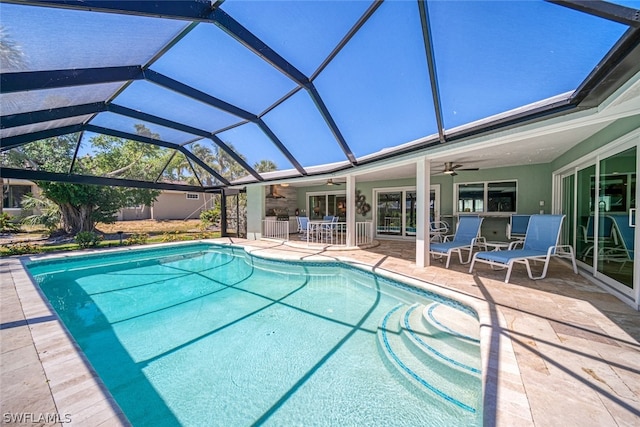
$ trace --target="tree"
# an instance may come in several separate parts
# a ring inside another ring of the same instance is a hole
[[[260,173],[274,171],[278,169],[277,165],[272,161],[270,160],[262,160],[260,161],[254,165],[254,169],[258,172]]]
[[[216,145],[211,148],[202,144],[194,143],[191,147],[191,152],[202,160],[220,175],[230,181],[234,180],[247,175],[247,171],[238,163],[225,151]],[[215,177],[199,166],[194,167],[204,186],[211,186],[216,184]],[[232,144],[227,143],[230,149],[235,151]],[[240,158],[245,159],[243,155],[239,155]]]
[[[75,234],[82,231],[93,231],[97,222],[114,223],[116,213],[123,207],[139,205],[150,205],[160,193],[156,190],[41,181],[35,183],[41,188],[43,196],[51,200],[59,207],[61,216],[61,227],[66,233]],[[78,174],[136,179],[141,180],[155,180],[163,167],[167,162],[171,153],[158,146],[99,134],[88,142],[92,152],[78,157],[74,165],[73,172]],[[77,135],[67,135],[33,142],[10,150],[3,158],[3,165],[61,173],[69,172],[77,144]],[[143,125],[137,125],[136,130],[139,134],[154,137]]]
[[[42,197],[36,197],[30,194],[26,194],[21,201],[21,206],[23,210],[27,210],[33,213],[22,219],[21,223],[32,226],[39,225],[45,226],[50,234],[59,228],[61,220],[61,214],[59,206],[49,199]]]

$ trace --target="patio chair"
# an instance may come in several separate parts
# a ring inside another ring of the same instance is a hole
[[[601,252],[601,260],[607,262],[621,262],[620,271],[626,263],[634,261],[634,229],[629,222],[629,218],[627,214],[609,214],[603,218],[608,218],[612,221],[614,240],[616,246],[612,247],[605,247]]]
[[[470,262],[474,247],[479,236],[481,226],[483,219],[477,216],[461,216],[454,236],[452,241],[447,241],[448,235],[443,242],[430,244],[430,254],[436,258],[447,257],[446,268],[449,267],[452,252],[457,252],[461,264],[466,264]],[[469,250],[468,260],[465,262],[462,257],[462,250]]]
[[[509,240],[514,240],[517,242],[523,242],[525,238],[528,224],[530,219],[531,215],[522,215],[514,214],[510,216],[510,219],[507,225],[506,235]]]
[[[599,217],[598,232],[598,236],[599,244],[603,246],[613,244],[616,246],[618,245],[617,236],[614,232],[613,218],[609,215],[602,215]],[[587,245],[581,256],[583,261],[584,261],[594,249],[595,241],[595,232],[594,228],[595,218],[594,216],[589,216],[586,226],[582,225],[580,226],[584,243]],[[606,249],[601,247],[601,253]]]
[[[339,220],[339,216],[325,216],[323,220],[328,221],[326,224],[322,224],[320,230],[324,241],[328,241],[333,243],[334,234],[338,233],[338,228],[337,224]]]
[[[574,273],[578,274],[574,252],[571,245],[558,245],[561,229],[565,215],[531,215],[522,249],[512,249],[516,242],[512,242],[510,249],[501,251],[479,252],[474,255],[469,271],[472,272],[476,262],[486,263],[494,267],[507,268],[505,283],[509,282],[514,263],[522,263],[526,265],[529,278],[533,280],[541,279],[546,276],[551,256],[571,258]],[[545,262],[541,276],[536,277],[533,276],[529,262],[538,260]]]
[[[309,218],[305,216],[301,217],[302,216],[297,216],[296,219],[298,224],[298,228],[299,238],[301,239],[305,239],[307,238]]]
[[[431,221],[430,224],[430,240],[433,242],[443,242],[445,237],[449,232],[450,228],[448,223],[444,221]]]

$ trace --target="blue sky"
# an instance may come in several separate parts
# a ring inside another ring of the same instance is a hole
[[[439,1],[428,2],[445,130],[575,89],[626,30],[625,26],[541,1]],[[389,1],[382,4],[367,23],[313,82],[343,135],[357,157],[437,133],[417,4],[413,1]],[[28,70],[140,64],[186,26],[182,21],[39,8],[35,14],[19,6],[1,4],[1,23],[24,50]],[[200,24],[150,68],[257,115],[297,87],[295,83],[212,24]],[[311,76],[371,3],[366,1],[263,1],[226,0],[221,7],[307,76]],[[301,90],[262,118],[304,167],[345,160],[345,156],[306,91]],[[210,131],[241,123],[241,119],[148,82],[136,81],[121,93],[113,102]],[[253,164],[264,158],[274,160],[281,170],[293,167],[256,125],[248,122],[218,135],[233,146]],[[102,113],[94,123],[132,132],[132,120],[111,113]],[[167,141],[184,143],[193,137],[148,124]],[[621,3],[640,8],[640,1]]]

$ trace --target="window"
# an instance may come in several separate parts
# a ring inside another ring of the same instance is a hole
[[[346,195],[344,191],[337,192],[321,192],[307,193],[307,207],[308,217],[312,220],[322,219],[325,216],[337,216],[340,218],[340,222],[345,222],[347,209],[346,202]]]
[[[508,182],[491,182],[487,184],[487,212],[516,212],[516,181],[510,181]]]
[[[31,186],[25,185],[5,185],[3,189],[3,208],[7,209],[12,208],[21,208],[21,202],[23,197],[27,194],[31,194]]]
[[[186,199],[198,200],[199,198],[199,194],[197,193],[186,193]]]
[[[505,181],[503,182],[492,182],[474,183],[456,184],[457,192],[457,212],[478,213],[496,213],[501,212],[512,213],[517,211],[516,197],[517,191],[517,181]]]
[[[484,184],[458,184],[458,212],[483,212],[484,208]]]

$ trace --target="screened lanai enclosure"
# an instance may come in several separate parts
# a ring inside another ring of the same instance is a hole
[[[198,191],[220,191],[231,186],[341,171],[433,146],[456,143],[474,135],[598,105],[639,69],[638,2],[529,1],[525,2],[357,1],[98,1],[1,1],[1,123],[2,177]],[[126,165],[110,154],[114,146],[135,154],[135,165]],[[98,164],[112,161],[110,173]]]
[[[640,1],[609,1],[258,1],[148,1],[0,0],[0,153],[2,180],[51,181],[220,194],[226,202],[221,229],[261,239],[261,221],[281,219],[300,212],[310,217],[339,216],[347,247],[358,239],[353,230],[361,224],[374,230],[366,238],[415,239],[417,265],[428,265],[428,224],[446,218],[452,225],[462,213],[484,215],[483,234],[496,238],[504,237],[504,225],[511,214],[561,213],[567,215],[562,239],[578,251],[580,265],[588,274],[607,282],[637,305],[640,300],[640,268],[634,261],[634,247],[640,244],[636,211],[640,107]],[[628,220],[617,238],[602,235],[608,216]],[[237,212],[248,205],[246,218]]]

